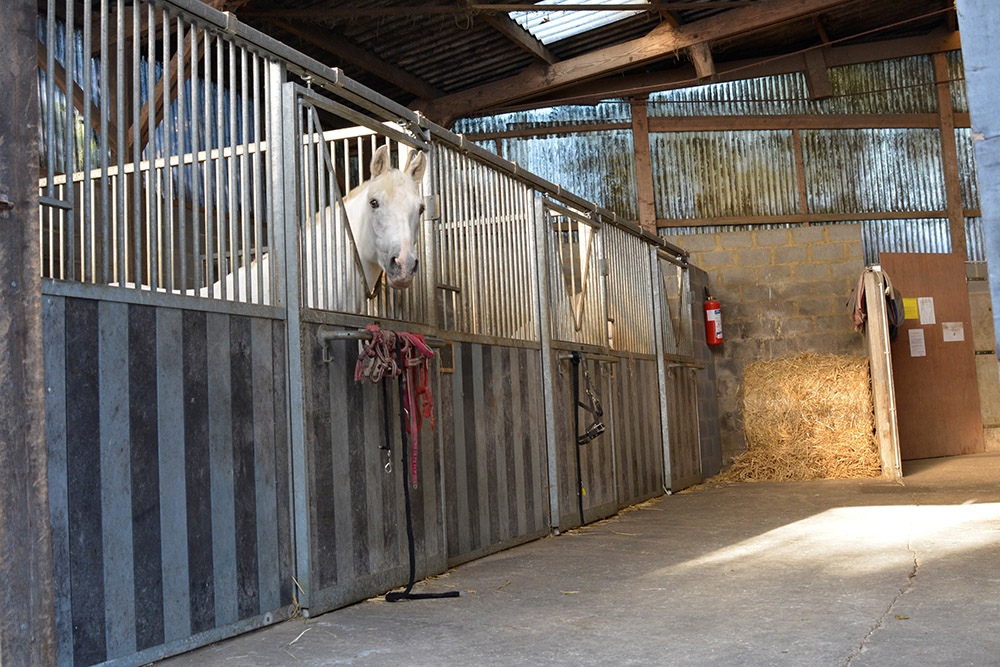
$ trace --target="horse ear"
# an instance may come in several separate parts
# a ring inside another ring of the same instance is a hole
[[[410,151],[404,171],[419,183],[422,179],[426,169],[427,164],[424,152],[419,150]]]
[[[375,152],[372,159],[370,167],[371,174],[371,178],[375,178],[390,168],[390,155],[387,145],[381,145]]]

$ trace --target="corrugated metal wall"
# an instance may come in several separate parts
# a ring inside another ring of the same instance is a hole
[[[790,215],[799,213],[792,131],[788,130],[650,133],[657,217],[663,219]],[[801,130],[801,136],[809,212],[838,214],[945,210],[946,202],[939,133],[936,129]],[[937,113],[932,56],[927,55],[830,68],[829,74],[835,97],[810,102],[804,73],[793,73],[667,91],[650,95],[646,111],[652,117]],[[605,185],[606,178],[617,183],[621,158],[601,157],[602,152],[619,147],[617,135],[630,133],[626,129],[571,135],[506,138],[501,141],[506,155],[558,182],[564,182],[562,149],[594,156],[579,163],[588,173],[571,181],[576,190],[635,220],[634,197],[624,205]],[[616,102],[590,107],[568,107],[462,121],[461,131],[478,134],[535,128],[546,132],[561,125],[629,122],[629,105]],[[866,261],[877,261],[878,252],[951,252],[946,228],[939,219],[862,220]],[[964,208],[978,210],[979,198],[971,130],[959,127],[955,132]],[[947,54],[952,104],[956,113],[969,112],[960,51]],[[983,261],[981,219],[969,216],[966,222],[969,261]],[[661,229],[663,235],[732,231],[752,228],[746,225],[698,226]],[[778,222],[752,226],[758,229],[784,225]]]
[[[56,615],[60,662],[78,667],[138,654],[209,632],[221,638],[288,614],[293,601],[289,479],[289,446],[286,423],[284,324],[277,320],[56,296],[44,296],[44,321],[50,504],[56,589]]]

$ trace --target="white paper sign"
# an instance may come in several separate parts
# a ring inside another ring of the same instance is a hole
[[[960,322],[942,322],[943,336],[944,342],[959,342],[964,341],[964,327],[963,322],[959,321]]]
[[[933,325],[936,321],[935,317],[934,302],[933,297],[918,297],[919,320],[921,325]]]
[[[910,352],[911,357],[926,357],[926,349],[923,329],[909,329],[908,332],[909,336]]]

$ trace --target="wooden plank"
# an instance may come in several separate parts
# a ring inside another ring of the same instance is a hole
[[[798,199],[799,207],[799,213],[803,215],[809,215],[808,206],[807,186],[805,175],[803,150],[802,146],[800,130],[796,127],[793,132],[794,157]],[[808,222],[803,222],[803,225],[808,225]]]
[[[638,205],[639,223],[641,227],[655,234],[656,226],[655,190],[653,178],[651,153],[649,139],[649,128],[645,98],[633,98],[631,102],[631,110],[633,142],[635,154],[635,164],[638,199]]]
[[[693,132],[746,130],[845,129],[921,128],[927,129],[940,127],[938,114],[915,114],[805,114],[765,116],[703,116],[649,117],[649,128],[650,132]]]
[[[833,96],[833,90],[828,71],[823,49],[814,49],[805,52],[804,56],[806,67],[806,82],[810,100],[821,100]]]
[[[552,64],[548,67],[527,70],[511,77],[440,98],[427,105],[423,110],[432,119],[447,119],[514,100],[535,96],[547,91],[668,58],[674,52],[698,44],[741,34],[845,4],[846,0],[762,0],[754,5],[717,14],[676,28],[666,21],[643,37]]]
[[[984,448],[979,396],[976,375],[970,311],[964,262],[960,256],[953,254],[882,253],[879,257],[882,267],[905,298],[932,297],[935,314],[934,324],[923,324],[917,319],[906,319],[900,328],[898,338],[892,345],[892,369],[898,421],[900,453],[903,460],[982,452]],[[964,341],[944,342],[942,322],[959,322],[964,330]],[[911,356],[909,331],[922,330],[926,349],[926,356]]]
[[[47,472],[41,276],[38,230],[37,167],[39,163],[37,70],[34,66],[38,19],[36,2],[16,0],[4,4],[4,20],[0,26],[0,56],[5,64],[0,73],[0,133],[5,159],[0,160],[0,195],[14,207],[0,214],[4,232],[0,236],[0,345],[0,376],[3,380],[4,399],[0,405],[0,583],[0,653],[4,664],[56,664],[57,654]]]
[[[696,75],[699,79],[714,77],[716,70],[710,45],[707,41],[690,46],[687,50],[688,55],[695,69]]]
[[[964,261],[967,257],[965,226],[962,205],[961,185],[955,137],[955,116],[951,102],[951,90],[949,82],[947,56],[944,52],[933,55],[934,72],[935,76],[942,152],[942,164],[944,175],[950,233],[953,253],[959,256]]]
[[[866,345],[868,353],[876,428],[876,439],[880,454],[882,478],[896,480],[902,477],[899,449],[899,442],[890,348],[885,301],[882,295],[882,282],[874,272],[868,270],[864,276],[867,322],[865,330]]]

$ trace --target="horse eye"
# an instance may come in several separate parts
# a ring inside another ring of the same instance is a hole
[[[372,209],[377,209],[379,206],[377,199],[373,198],[369,202]]]
[[[425,205],[421,204],[419,207],[419,214],[422,215],[425,211]]]

